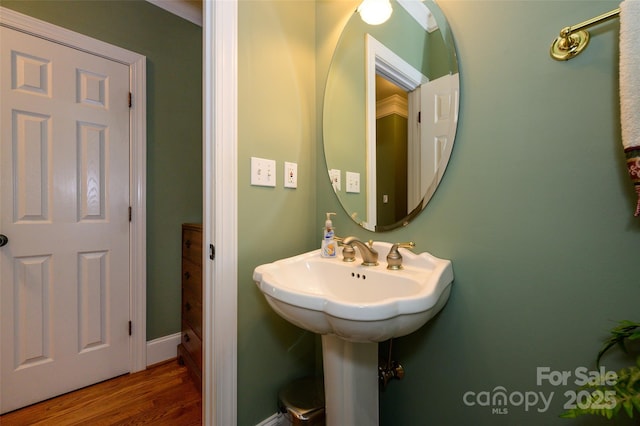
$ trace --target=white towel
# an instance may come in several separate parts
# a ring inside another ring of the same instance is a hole
[[[621,117],[622,141],[627,161],[628,170],[638,196],[635,216],[640,216],[640,0],[625,0],[620,5],[620,57],[619,66]]]

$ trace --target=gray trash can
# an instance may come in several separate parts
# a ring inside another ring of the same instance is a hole
[[[283,413],[290,425],[299,426],[297,425],[314,426],[325,425],[325,412],[324,389],[322,378],[309,377],[296,380],[290,383],[280,390],[278,397],[278,406],[281,413]]]

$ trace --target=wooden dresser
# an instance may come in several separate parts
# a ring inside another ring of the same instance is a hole
[[[202,284],[202,224],[182,224],[182,303],[181,314],[182,318],[181,335],[181,342],[178,346],[178,361],[186,366],[198,384],[202,385],[202,366],[203,362],[202,351],[202,301],[203,297]]]

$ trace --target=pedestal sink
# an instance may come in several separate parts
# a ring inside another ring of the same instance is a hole
[[[421,327],[442,309],[449,297],[453,274],[451,262],[425,253],[416,254],[400,248],[403,258],[403,270],[388,270],[384,258],[391,248],[391,243],[375,242],[373,247],[380,255],[379,266],[362,266],[359,252],[355,262],[343,262],[341,257],[330,259],[320,257],[320,249],[255,267],[253,278],[271,307],[286,320],[302,328],[322,335],[322,342],[325,388],[325,407],[328,426],[344,425],[369,426],[378,424],[378,342],[409,334]]]

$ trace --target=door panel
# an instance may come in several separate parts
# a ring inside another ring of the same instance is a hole
[[[129,70],[128,66],[0,26],[1,141],[0,154],[0,230],[11,242],[0,249],[1,369],[0,412],[5,412],[127,372],[130,368],[128,327],[130,286],[129,279]]]
[[[453,146],[453,137],[457,120],[458,79],[456,75],[449,74],[430,81],[421,86],[421,107],[422,115],[425,125],[421,126],[420,167],[420,193],[426,202],[431,198],[443,175]]]
[[[20,369],[27,368],[32,365],[51,361],[52,347],[49,330],[51,326],[50,315],[50,293],[49,289],[51,270],[51,256],[30,256],[32,257],[15,258],[13,266],[14,274],[14,316],[15,320],[14,329],[14,369]]]

